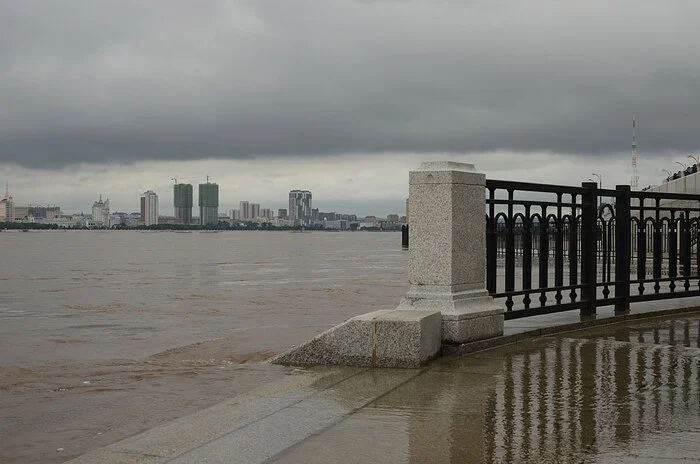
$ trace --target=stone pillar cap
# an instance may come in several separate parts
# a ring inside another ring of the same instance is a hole
[[[427,162],[423,162],[420,166],[416,171],[450,171],[473,172],[477,172],[473,164],[450,161],[429,161]]]

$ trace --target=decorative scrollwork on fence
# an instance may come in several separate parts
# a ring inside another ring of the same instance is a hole
[[[580,187],[486,180],[487,266],[486,285],[491,295],[503,301],[506,319],[577,309],[586,314],[594,314],[596,306],[615,305],[616,311],[627,312],[630,302],[700,295],[700,257],[697,251],[700,222],[700,195],[667,194],[655,192],[631,192],[628,186],[619,186],[614,190],[598,189],[596,183],[585,183]]]

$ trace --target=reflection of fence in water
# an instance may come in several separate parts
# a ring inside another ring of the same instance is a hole
[[[583,453],[599,452],[633,444],[644,439],[646,435],[660,431],[668,433],[700,426],[700,324],[698,320],[677,320],[665,329],[620,328],[607,339],[561,339],[537,351],[508,357],[504,362],[504,374],[498,378],[489,402],[485,434],[485,452],[488,462],[581,462]]]

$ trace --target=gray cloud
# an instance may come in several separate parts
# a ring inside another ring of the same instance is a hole
[[[323,156],[341,153],[529,151],[598,155],[629,149],[631,114],[638,114],[640,152],[693,151],[699,147],[696,134],[700,121],[700,33],[696,26],[700,5],[696,2],[573,1],[569,2],[473,1],[356,2],[342,1],[118,1],[0,1],[0,162],[15,162],[32,167],[59,167],[81,162],[128,163],[141,160],[243,159],[286,155]]]

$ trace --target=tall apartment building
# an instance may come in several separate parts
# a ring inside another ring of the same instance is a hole
[[[5,196],[0,202],[0,222],[10,222],[14,220],[15,215],[14,208],[14,204],[13,197],[9,195],[9,186],[7,182],[6,185]]]
[[[107,199],[103,202],[101,193],[99,200],[93,203],[92,210],[92,221],[101,221],[104,226],[109,227],[109,200]]]
[[[192,221],[193,193],[193,186],[190,184],[174,184],[174,210],[176,218],[182,220],[183,224],[190,224]]]
[[[293,221],[295,225],[308,225],[311,223],[312,213],[312,195],[310,191],[304,190],[293,190],[289,192],[289,219]]]
[[[145,226],[158,225],[158,196],[153,190],[148,190],[141,195],[141,217]]]
[[[255,203],[251,203],[250,205],[251,219],[255,219],[259,217],[260,217],[261,212],[260,211],[260,204]]]
[[[278,212],[277,217],[280,219],[286,219],[288,214],[286,209],[278,209]]]
[[[250,219],[252,218],[251,214],[250,203],[247,201],[240,201],[239,204],[239,219],[243,220]]]
[[[0,222],[10,222],[14,220],[15,215],[15,211],[13,199],[10,195],[9,197],[4,199],[0,200]]]
[[[200,218],[200,225],[218,225],[218,219],[219,193],[219,184],[206,182],[206,184],[199,184],[199,196]]]

